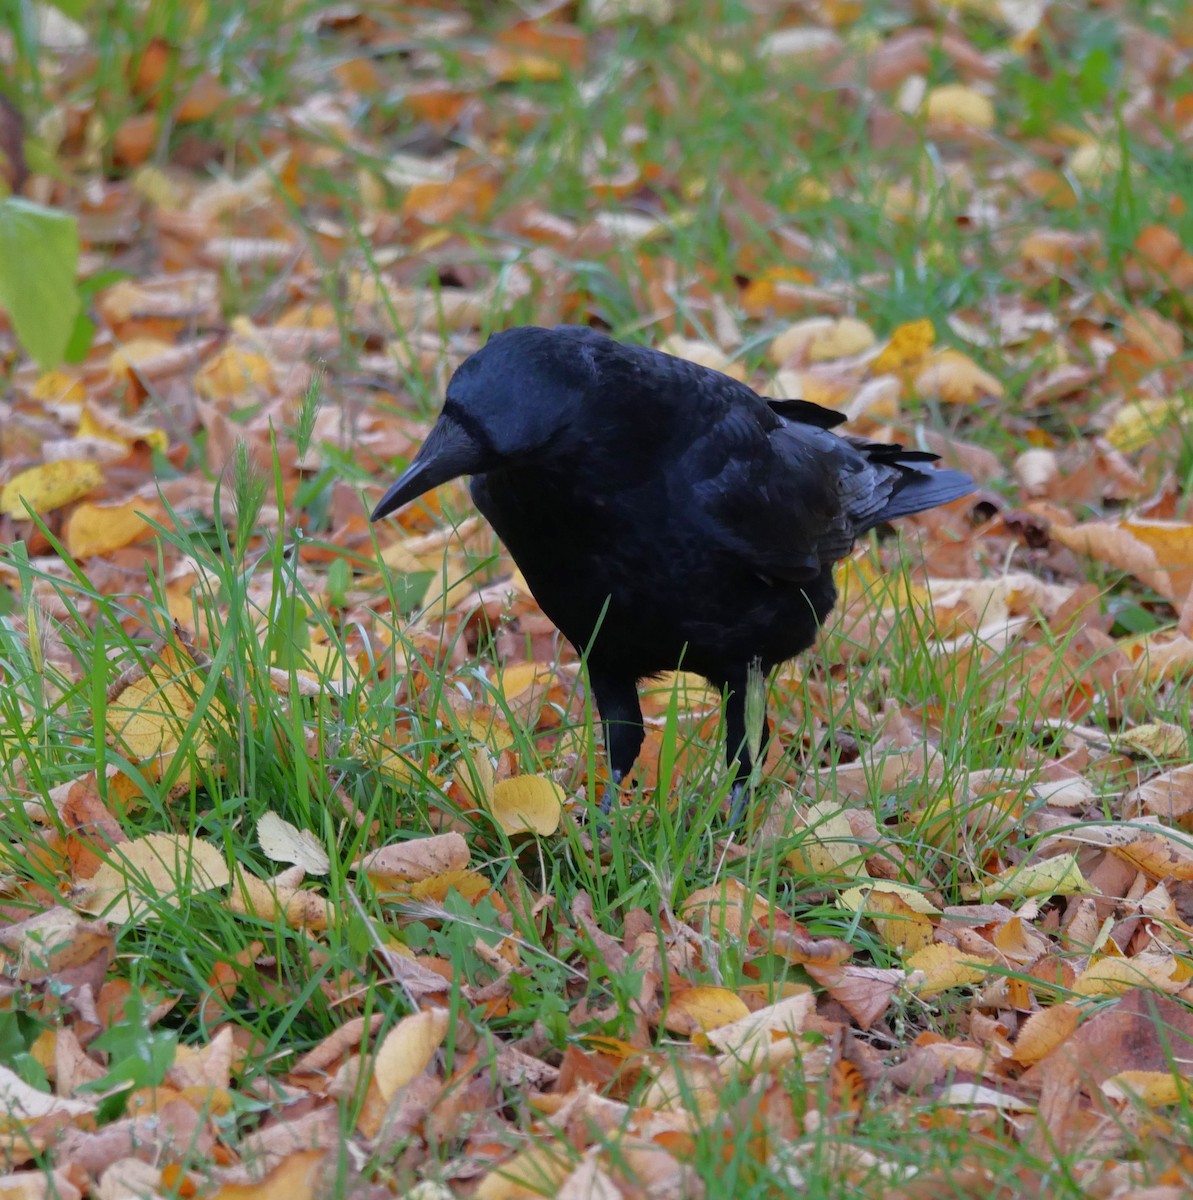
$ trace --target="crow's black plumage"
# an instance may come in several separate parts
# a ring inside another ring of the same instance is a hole
[[[682,665],[726,692],[727,755],[750,773],[746,740],[746,683],[752,663],[767,671],[808,647],[836,598],[831,566],[849,553],[857,537],[880,523],[946,503],[974,490],[968,475],[929,467],[934,455],[830,433],[845,417],[804,400],[767,400],[723,373],[654,350],[620,343],[587,327],[517,328],[496,335],[461,365],[450,380],[441,416],[406,471],[384,496],[371,516],[381,518],[438,484],[469,473],[474,501],[509,549],[542,609],[579,651],[585,652],[593,696],[605,726],[610,769],[618,780],[633,767],[644,736],[637,686],[641,679]]]

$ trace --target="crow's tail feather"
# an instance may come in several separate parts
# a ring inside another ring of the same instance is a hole
[[[948,469],[936,469],[929,464],[939,461],[939,456],[925,451],[909,450],[897,444],[877,443],[851,436],[848,441],[874,465],[889,468],[895,475],[891,494],[885,506],[874,514],[867,523],[869,527],[945,504],[973,492],[975,488],[973,480],[964,472]]]
[[[923,464],[923,459],[918,458],[911,462],[896,460],[890,464],[901,472],[889,501],[877,515],[877,520],[884,522],[923,511],[950,502],[973,492],[975,488],[973,480],[963,472],[947,469],[935,469]]]

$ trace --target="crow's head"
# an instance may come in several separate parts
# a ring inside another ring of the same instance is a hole
[[[427,438],[407,468],[374,509],[371,520],[380,519],[433,488],[458,476],[479,474],[502,466],[531,462],[558,448],[579,407],[598,378],[593,346],[601,336],[582,329],[522,327],[497,334],[461,364],[449,381],[443,410]]]

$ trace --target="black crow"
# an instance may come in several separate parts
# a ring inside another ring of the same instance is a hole
[[[540,606],[587,661],[592,694],[604,724],[610,770],[617,783],[632,769],[645,735],[636,684],[644,678],[679,667],[701,674],[726,694],[727,760],[739,764],[738,795],[753,766],[746,735],[747,680],[752,666],[767,672],[809,647],[836,598],[832,566],[850,553],[858,536],[881,523],[955,500],[974,489],[967,474],[929,467],[936,455],[829,433],[843,415],[802,400],[768,400],[723,373],[658,351],[617,341],[588,327],[516,328],[497,334],[461,364],[449,382],[443,410],[421,449],[371,513],[376,521],[442,483],[467,473],[475,503],[508,548]]]

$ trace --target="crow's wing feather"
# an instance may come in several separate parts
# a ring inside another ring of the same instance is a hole
[[[734,408],[699,441],[681,468],[716,543],[741,559],[750,570],[767,577],[799,582],[817,577],[826,566],[849,554],[859,530],[872,524],[892,495],[895,473],[876,468],[844,440],[820,428],[786,421],[776,430],[764,430],[751,420],[752,413]]]

